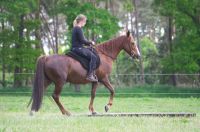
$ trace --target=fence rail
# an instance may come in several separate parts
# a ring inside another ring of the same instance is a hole
[[[131,75],[129,76],[136,75],[141,75],[139,76],[144,75],[162,75],[160,76],[165,75],[195,75],[200,76],[200,73],[174,73],[176,74],[172,73],[146,73],[142,74],[136,73],[125,74],[121,73],[123,74],[119,73],[117,74],[111,74],[112,76],[115,75],[121,75],[119,76],[123,75],[121,76],[126,75]],[[14,74],[25,75],[33,75],[36,73],[31,73],[33,72],[29,73],[16,73]],[[4,74],[12,74],[14,73],[7,72]]]
[[[150,84],[150,85],[154,84],[169,85],[174,85],[183,87],[200,87],[200,74],[196,73],[192,74],[182,73],[170,74],[172,73],[163,73],[165,74],[159,73],[146,73],[142,75],[137,73],[124,74],[120,74],[111,74],[110,77],[111,83],[115,85],[121,85],[130,86],[137,85],[141,85],[145,84],[146,85]],[[32,85],[34,77],[34,73],[19,73],[17,74],[16,74],[21,81],[22,81],[24,86],[31,85]],[[4,80],[7,85],[12,85],[14,81],[14,74],[12,73],[5,73],[5,80]],[[2,73],[0,75],[0,85],[2,84],[3,80]],[[143,81],[142,79],[143,77]]]

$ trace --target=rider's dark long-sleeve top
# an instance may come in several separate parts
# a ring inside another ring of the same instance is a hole
[[[83,32],[81,27],[76,26],[76,28],[75,26],[72,30],[72,48],[81,47],[85,46],[83,45],[88,45],[92,44],[92,42],[87,40],[84,36]]]

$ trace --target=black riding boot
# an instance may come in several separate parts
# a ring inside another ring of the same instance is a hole
[[[95,72],[90,72],[92,73],[89,73],[86,79],[89,81],[94,82],[98,82],[98,80],[95,74],[93,73]]]

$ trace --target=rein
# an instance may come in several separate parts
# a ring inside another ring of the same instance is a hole
[[[106,53],[103,49],[105,48],[100,48],[96,47],[96,49],[106,56],[107,56],[113,60],[116,60],[117,57],[112,57],[114,56],[110,55],[108,50],[106,50]],[[130,42],[128,42],[128,46],[130,49],[131,53],[131,57],[134,58],[134,51],[131,45],[131,39],[130,41],[129,39]],[[119,43],[119,41],[123,41],[121,42],[123,46],[125,43],[124,42],[128,41],[123,39],[126,39],[124,38],[121,39],[116,41],[116,39],[114,43],[118,43],[117,42]],[[113,41],[111,45],[106,45],[109,46],[113,47],[116,45],[113,45]]]
[[[131,44],[130,43],[128,44],[131,52],[131,57],[134,58],[134,54],[132,48],[131,49]]]
[[[132,48],[131,47],[131,43],[128,43],[128,45],[130,49],[131,53],[131,57],[134,58],[134,52]],[[134,42],[134,44],[135,44],[135,43]]]
[[[104,52],[103,50],[99,49],[98,49],[100,52],[106,56],[110,57],[112,60],[116,60],[117,59],[113,57]]]

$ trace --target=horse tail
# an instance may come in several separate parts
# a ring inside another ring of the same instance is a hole
[[[36,70],[34,82],[32,94],[32,99],[31,97],[32,103],[31,111],[38,111],[40,109],[43,97],[44,89],[44,81],[45,77],[44,68],[46,57],[44,56],[40,56],[37,61],[37,65]]]

